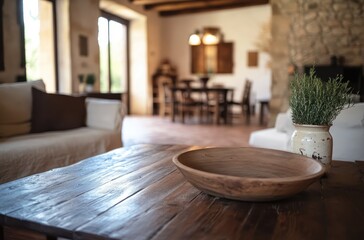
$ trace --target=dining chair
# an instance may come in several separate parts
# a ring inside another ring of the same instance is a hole
[[[208,122],[212,122],[214,124],[219,124],[221,115],[223,114],[221,110],[222,109],[221,107],[222,101],[218,92],[211,92],[205,94],[204,107],[204,116],[206,116]]]
[[[250,124],[250,118],[252,114],[252,109],[250,101],[251,90],[252,86],[252,81],[247,79],[245,83],[245,85],[243,89],[242,100],[237,102],[232,99],[229,103],[229,116],[231,123],[234,116],[234,115],[232,110],[233,106],[238,106],[240,107],[240,111],[239,116],[244,115],[245,115],[247,125],[248,124]]]
[[[170,88],[172,84],[170,80],[166,78],[160,78],[160,80],[158,82],[158,87],[159,107],[159,115],[162,117],[166,116],[171,114],[172,102],[172,94]]]
[[[178,114],[180,118],[182,123],[186,123],[186,116],[190,117],[195,117],[197,116],[199,124],[200,123],[202,122],[203,106],[203,102],[200,98],[199,96],[197,99],[195,95],[193,98],[187,88],[186,90],[177,91],[176,93],[177,105],[177,114]]]
[[[224,119],[225,124],[225,112],[226,110],[224,105],[227,100],[228,103],[232,101],[234,92],[235,91],[231,90],[227,92],[226,101],[224,96],[221,91],[214,91],[206,92],[204,96],[204,116],[207,116],[207,121],[210,122],[212,121],[215,124],[220,124],[220,119]],[[215,84],[210,87],[216,89],[220,88],[224,89],[226,87],[222,84]]]

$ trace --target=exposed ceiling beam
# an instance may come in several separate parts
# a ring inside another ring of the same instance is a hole
[[[229,5],[236,5],[240,4],[247,5],[253,5],[258,4],[261,2],[267,3],[269,1],[265,0],[215,0],[211,0],[209,1],[187,1],[171,3],[155,4],[145,5],[145,8],[149,10],[162,11],[173,11],[191,9],[205,8],[218,7]]]
[[[198,7],[192,8],[164,10],[160,10],[159,13],[162,16],[170,16],[174,15],[192,13],[196,13],[212,11],[228,9],[236,8],[241,7],[245,7],[261,5],[268,4],[270,0],[257,0],[253,1],[240,3],[233,3],[221,5],[211,5],[207,7]]]
[[[162,16],[169,16],[178,14],[191,13],[195,13],[208,11],[212,11],[224,9],[253,6],[257,5],[268,4],[270,0],[128,0],[134,4],[143,5],[146,10],[153,10],[158,12]]]
[[[129,1],[133,3],[134,4],[141,5],[154,4],[165,3],[169,3],[182,2],[187,0],[131,0]]]

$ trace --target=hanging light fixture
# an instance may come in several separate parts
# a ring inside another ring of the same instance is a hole
[[[201,35],[198,29],[197,31],[196,29],[195,33],[191,34],[189,38],[189,45],[195,46],[198,45],[202,44],[207,45],[213,45],[217,44],[222,41],[222,35],[220,32],[219,28],[215,27],[206,27],[202,29],[204,30],[203,31]]]
[[[201,43],[200,33],[197,29],[195,32],[196,33],[191,34],[189,38],[189,45],[196,46],[196,45],[200,45]]]
[[[212,27],[207,27],[203,29],[203,32],[202,43],[206,45],[212,45],[217,44],[219,43],[221,39],[221,35],[219,29],[220,28]]]

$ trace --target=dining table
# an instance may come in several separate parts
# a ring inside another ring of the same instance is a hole
[[[181,96],[190,96],[194,93],[202,94],[206,96],[213,94],[217,100],[214,106],[214,115],[213,120],[214,124],[220,124],[220,113],[222,113],[223,120],[224,124],[228,124],[229,120],[229,101],[231,101],[228,96],[233,96],[234,88],[220,87],[183,87],[175,86],[171,88],[171,118],[172,122],[176,122],[176,117],[177,107],[179,103],[177,97],[177,92],[181,92]],[[207,101],[205,104],[209,104]]]

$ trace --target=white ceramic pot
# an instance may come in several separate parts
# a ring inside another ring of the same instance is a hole
[[[79,93],[84,93],[85,91],[85,84],[83,83],[79,83],[79,87],[78,85],[79,89]]]
[[[292,152],[307,156],[317,160],[324,164],[328,172],[331,166],[332,156],[333,140],[331,135],[329,131],[330,126],[320,125],[306,125],[294,124],[295,130],[292,135],[291,139],[292,145]]]
[[[90,84],[86,84],[85,89],[86,92],[89,93],[93,92],[94,88],[94,86]]]

